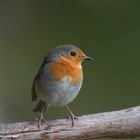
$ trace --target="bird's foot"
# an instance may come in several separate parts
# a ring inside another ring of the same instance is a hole
[[[71,115],[65,118],[70,119],[74,118],[72,119],[77,120],[78,120],[78,117],[74,115]]]
[[[46,123],[46,119],[45,118],[40,116],[39,118],[34,118],[33,120],[37,122],[39,128],[40,128],[42,123]]]
[[[71,119],[72,123],[72,126],[74,126],[75,122],[75,120],[78,120],[78,117],[73,114],[70,114],[69,118],[68,116],[67,119]]]

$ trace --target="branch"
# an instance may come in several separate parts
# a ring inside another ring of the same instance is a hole
[[[48,122],[43,124],[40,129],[37,127],[37,123],[35,122],[23,122],[7,124],[0,124],[0,138],[6,139],[10,138],[25,139],[40,139],[47,138],[51,140],[63,140],[76,139],[83,140],[97,138],[127,138],[136,137],[140,136],[140,106],[136,106],[138,107],[135,107],[118,111],[110,112],[95,114],[87,115],[79,117],[79,119],[75,121],[75,125],[73,128],[71,125],[71,120],[65,119],[61,119],[57,120],[49,121]]]

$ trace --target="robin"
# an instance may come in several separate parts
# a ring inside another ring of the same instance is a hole
[[[42,64],[33,82],[32,91],[32,101],[34,101],[38,99],[39,101],[37,105],[33,110],[35,112],[40,112],[40,117],[38,120],[38,125],[40,128],[41,124],[41,123],[44,119],[43,115],[45,111],[47,111],[48,107],[51,106],[65,106],[69,113],[70,113],[70,117],[72,121],[72,126],[74,126],[74,121],[76,117],[72,112],[68,106],[68,104],[72,102],[75,99],[79,92],[82,85],[83,79],[83,75],[81,63],[85,60],[93,60],[93,58],[86,56],[82,50],[81,50],[77,47],[73,45],[67,45],[60,45],[50,51],[49,51]]]

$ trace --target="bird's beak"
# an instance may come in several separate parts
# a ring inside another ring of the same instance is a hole
[[[91,60],[93,61],[96,60],[88,56],[84,56],[85,61],[86,60]]]

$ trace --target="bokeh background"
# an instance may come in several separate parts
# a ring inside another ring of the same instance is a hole
[[[84,81],[82,89],[79,95],[76,99],[70,106],[73,111],[78,115],[117,110],[130,107],[140,105],[140,7],[140,1],[134,0],[66,0],[50,0],[32,1],[24,0],[20,1],[16,0],[1,0],[0,3],[0,122],[30,121],[39,114],[33,114],[32,109],[36,104],[31,102],[31,92],[32,82],[44,57],[50,49],[60,44],[66,44],[64,43],[74,44],[83,49],[86,54],[97,59],[93,62],[86,62],[83,64],[84,74]],[[47,114],[48,119],[52,119],[61,118],[67,115],[65,108],[57,108],[51,107]]]

